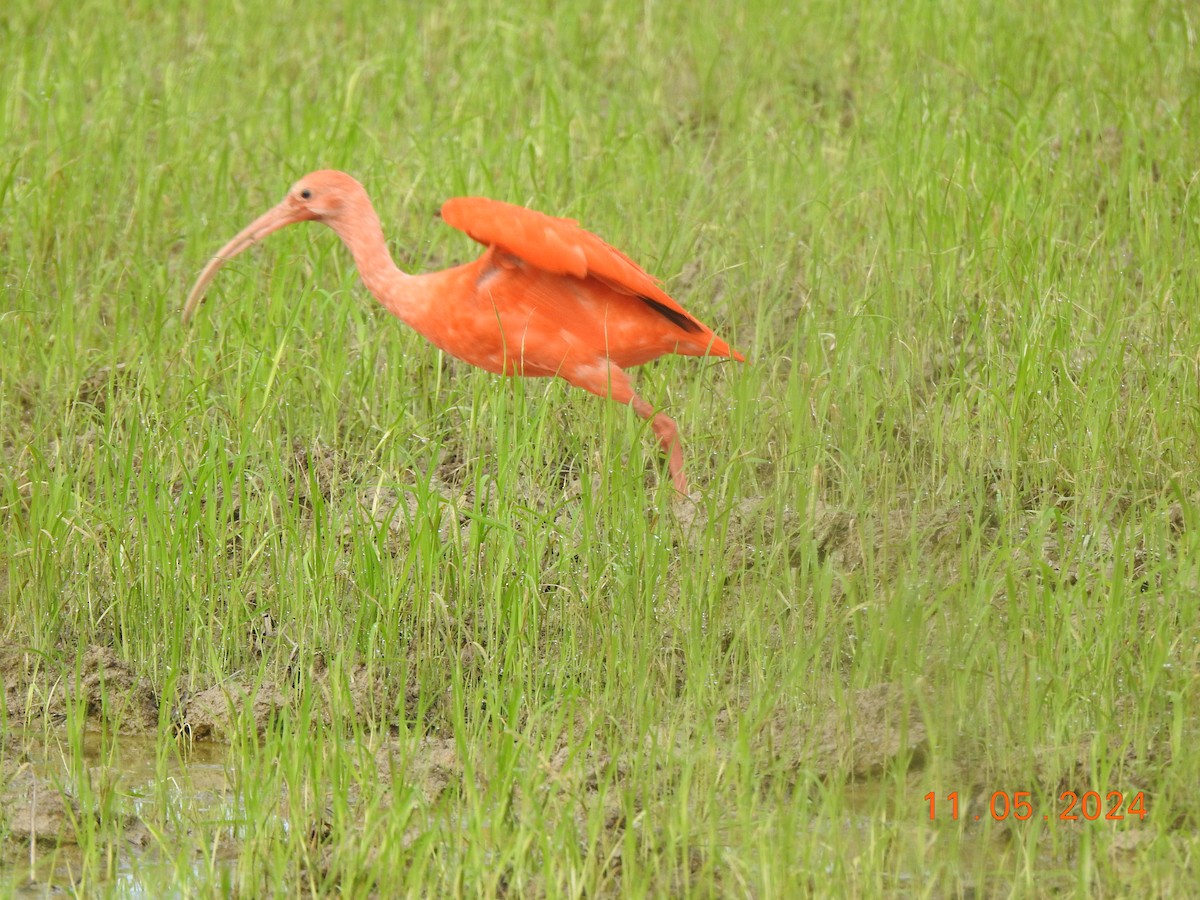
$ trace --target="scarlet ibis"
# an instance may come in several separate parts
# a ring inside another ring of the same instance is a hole
[[[687,494],[680,439],[675,421],[636,395],[625,370],[667,354],[745,359],[668,295],[656,280],[625,255],[569,219],[553,217],[520,206],[479,197],[452,198],[441,207],[441,218],[487,248],[477,260],[441,271],[408,276],[395,265],[387,249],[380,221],[362,184],[344,172],[321,169],[299,179],[279,204],[254,221],[221,248],[199,275],[187,298],[182,319],[189,320],[219,268],[250,246],[287,225],[307,221],[323,222],[336,232],[352,254],[364,284],[389,311],[447,353],[496,374],[559,378],[593,393],[628,405],[649,422],[666,454],[675,490]]]

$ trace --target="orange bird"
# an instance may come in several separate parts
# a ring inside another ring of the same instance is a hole
[[[453,198],[441,206],[442,219],[488,248],[477,260],[447,270],[411,276],[398,270],[387,249],[380,221],[361,183],[341,171],[323,170],[307,174],[293,185],[282,202],[235,235],[202,270],[187,299],[182,318],[188,321],[219,268],[247,248],[288,224],[318,220],[333,229],[351,252],[365,286],[392,313],[445,352],[493,373],[531,377],[557,376],[578,387],[629,406],[650,423],[667,457],[675,489],[688,493],[677,424],[635,393],[625,370],[667,354],[745,358],[685,310],[632,260],[571,220],[553,217],[519,206],[477,197]]]

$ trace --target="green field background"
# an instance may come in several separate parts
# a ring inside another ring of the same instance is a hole
[[[1199,9],[1190,2],[632,3],[177,3],[14,0],[0,9],[0,891],[61,888],[84,895],[605,896],[1185,896],[1199,881],[1200,546]],[[444,356],[375,303],[333,233],[313,224],[284,230],[224,268],[191,326],[179,321],[186,290],[213,252],[313,168],[344,168],[368,188],[400,268],[415,273],[467,261],[481,250],[435,215],[446,197],[478,194],[577,219],[659,276],[672,296],[748,357],[748,364],[671,357],[635,372],[639,393],[679,421],[694,498],[675,498],[652,433],[632,412],[556,381],[500,379]],[[31,771],[45,796],[72,809],[53,837],[29,838],[20,822]],[[1069,793],[1122,793],[1121,819],[1061,819]],[[201,786],[199,760],[212,758],[219,786]],[[137,747],[150,759],[143,772],[122,766]],[[1030,818],[1007,807],[1028,791]]]

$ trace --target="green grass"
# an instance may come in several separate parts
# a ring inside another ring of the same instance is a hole
[[[1200,62],[1194,12],[1182,3],[916,4],[657,4],[301,3],[285,14],[253,4],[15,3],[0,12],[0,791],[0,894],[32,879],[90,893],[601,896],[1180,895],[1200,881],[1194,787],[1200,780],[1200,409],[1197,247]],[[178,321],[186,290],[209,256],[308,169],[346,168],[369,188],[400,266],[412,272],[465,261],[479,250],[433,215],[443,198],[477,193],[576,218],[658,274],[678,300],[750,357],[749,366],[674,358],[638,371],[639,392],[679,419],[698,506],[676,506],[652,433],[631,413],[557,382],[503,380],[448,359],[390,317],[361,287],[349,256],[326,228],[289,228],[225,268],[191,328]],[[1066,791],[1146,792],[1146,820],[1056,822]],[[28,775],[72,810],[57,839],[28,843],[17,822]],[[222,785],[199,778],[199,697],[229,699],[202,739],[224,741]],[[994,822],[987,804],[995,792],[1031,791],[1035,818]],[[149,761],[131,772],[135,740]]]

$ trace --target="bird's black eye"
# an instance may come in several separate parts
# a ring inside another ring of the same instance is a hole
[[[305,200],[311,199],[312,195],[312,191],[309,189],[303,189],[300,193],[301,198]]]

